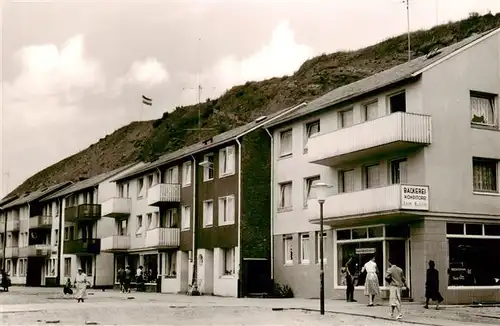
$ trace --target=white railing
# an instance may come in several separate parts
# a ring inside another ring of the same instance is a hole
[[[397,142],[417,144],[431,144],[431,116],[411,113],[397,112],[392,114],[328,133],[315,136],[308,140],[308,162],[315,162],[348,154]]]
[[[16,247],[11,246],[7,246],[5,249],[5,257],[7,258],[14,257],[18,257],[19,255],[19,247],[15,246]]]
[[[30,217],[29,222],[29,228],[38,228],[45,227],[50,228],[53,222],[53,220],[52,216],[43,216],[42,215],[38,216]]]
[[[326,197],[324,205],[324,218],[331,218],[353,216],[368,214],[380,213],[399,210],[429,210],[429,186],[395,184],[388,186],[347,193],[343,193]],[[316,199],[310,199],[308,202],[308,215],[311,220],[315,220],[319,219],[319,205]]]
[[[180,228],[155,228],[146,232],[145,243],[145,247],[178,247],[180,242]]]
[[[102,238],[101,241],[101,251],[125,250],[129,249],[131,241],[129,236],[109,236],[111,237]]]
[[[108,217],[118,216],[129,215],[131,211],[131,198],[111,198],[101,204],[101,212],[102,216],[110,216]]]
[[[18,220],[8,220],[7,223],[7,231],[15,231],[19,230],[20,226],[20,220],[16,219]]]
[[[152,205],[157,204],[163,202],[180,202],[180,184],[176,183],[162,183],[154,186],[148,189],[148,205]]]

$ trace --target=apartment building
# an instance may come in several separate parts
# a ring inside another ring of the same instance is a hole
[[[5,265],[5,255],[6,241],[7,237],[6,236],[6,232],[7,224],[6,215],[2,208],[2,206],[3,206],[9,203],[18,198],[17,194],[14,196],[6,197],[0,200],[0,265],[3,270],[6,266]]]
[[[498,106],[498,95],[500,88],[500,32],[496,31],[472,36],[462,41],[378,74],[332,91],[268,126],[274,135],[272,189],[273,193],[274,277],[276,282],[289,285],[298,297],[319,297],[319,241],[324,241],[326,297],[341,298],[346,294],[340,268],[347,266],[353,274],[360,275],[354,298],[363,300],[364,275],[359,273],[361,268],[374,255],[380,272],[379,280],[384,297],[388,295],[383,273],[388,267],[389,257],[405,271],[411,290],[403,295],[419,301],[424,300],[426,268],[429,260],[434,260],[440,275],[440,289],[447,303],[466,303],[476,300],[500,300],[500,269],[496,249],[500,242],[500,207],[499,180],[500,140]],[[319,181],[329,185],[323,212],[325,230],[322,238],[319,233],[320,209],[313,185]]]
[[[44,284],[44,260],[54,252],[58,250],[51,245],[51,237],[50,230],[52,222],[51,218],[44,214],[40,202],[44,198],[68,186],[69,182],[53,185],[55,186],[46,187],[30,193],[25,193],[18,198],[2,206],[6,219],[5,230],[6,228],[4,253],[5,259],[5,270],[10,275],[12,284],[18,285],[39,286]]]
[[[245,294],[268,291],[270,280],[271,233],[270,224],[270,137],[261,126],[298,107],[294,107],[268,117],[261,117],[253,122],[201,142],[166,155],[134,172],[114,179],[117,184],[117,196],[103,205],[103,215],[116,217],[116,226],[113,236],[102,239],[102,249],[115,254],[115,271],[128,265],[134,270],[139,265],[144,266],[150,290],[172,293],[187,293],[194,284],[200,293],[237,297]],[[132,209],[123,211],[124,203]]]
[[[92,287],[97,288],[113,287],[113,255],[101,252],[101,239],[111,233],[114,227],[114,219],[107,217],[103,217],[101,213],[101,204],[114,195],[115,184],[110,182],[111,178],[131,171],[142,166],[145,163],[138,163],[119,168],[87,179],[83,179],[76,183],[41,200],[42,208],[45,215],[50,216],[54,220],[49,231],[52,236],[51,245],[59,249],[52,252],[50,256],[45,259],[44,263],[46,267],[44,277],[48,286],[57,286],[57,277],[59,276],[59,285],[63,285],[69,278],[72,282],[80,266],[89,277]],[[58,256],[62,257],[58,274]]]

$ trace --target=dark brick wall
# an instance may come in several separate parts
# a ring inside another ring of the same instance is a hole
[[[265,130],[259,129],[243,137],[242,146],[242,205],[241,258],[270,258],[270,206],[271,202],[270,185],[271,147],[270,138]]]

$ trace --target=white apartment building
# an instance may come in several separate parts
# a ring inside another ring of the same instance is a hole
[[[387,295],[383,274],[388,267],[389,257],[405,271],[411,290],[403,295],[419,301],[424,300],[425,278],[429,260],[434,260],[440,275],[440,289],[447,303],[466,303],[475,300],[500,300],[500,269],[496,249],[500,243],[500,209],[499,178],[500,142],[498,100],[500,89],[500,29],[491,32],[472,36],[451,46],[330,92],[270,126],[274,137],[272,186],[273,200],[274,281],[291,286],[297,297],[319,298],[319,206],[312,185],[320,181],[328,184],[330,193],[324,204],[325,283],[327,297],[345,298],[345,287],[340,271],[346,265],[353,274],[360,274],[354,299],[363,300],[364,275],[358,273],[365,262],[375,256],[379,270],[383,296]]]
[[[80,266],[89,277],[91,284],[94,288],[104,288],[113,286],[113,255],[101,251],[101,239],[112,233],[115,226],[114,219],[102,216],[101,212],[103,203],[113,196],[115,192],[115,184],[110,182],[111,178],[132,171],[145,163],[138,163],[129,165],[77,182],[66,188],[42,200],[44,214],[52,217],[53,221],[51,230],[52,238],[51,245],[61,249],[54,252],[45,261],[45,285],[57,285],[57,263],[59,252],[61,257],[60,272],[60,285],[65,284],[68,278],[73,281]],[[60,245],[58,239],[62,239]]]

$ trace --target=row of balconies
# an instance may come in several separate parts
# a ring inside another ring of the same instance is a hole
[[[57,252],[57,247],[55,246],[44,244],[39,244],[35,245],[30,245],[25,247],[11,246],[5,246],[5,258],[32,257],[48,257],[52,254]],[[0,251],[0,256],[4,255],[3,254],[3,247]]]
[[[174,248],[179,247],[180,241],[180,228],[156,228],[146,231],[145,237],[138,238],[134,238],[134,243],[132,244],[131,236],[112,236],[101,239],[101,251],[108,252],[119,252],[137,248],[150,248],[155,249]]]

